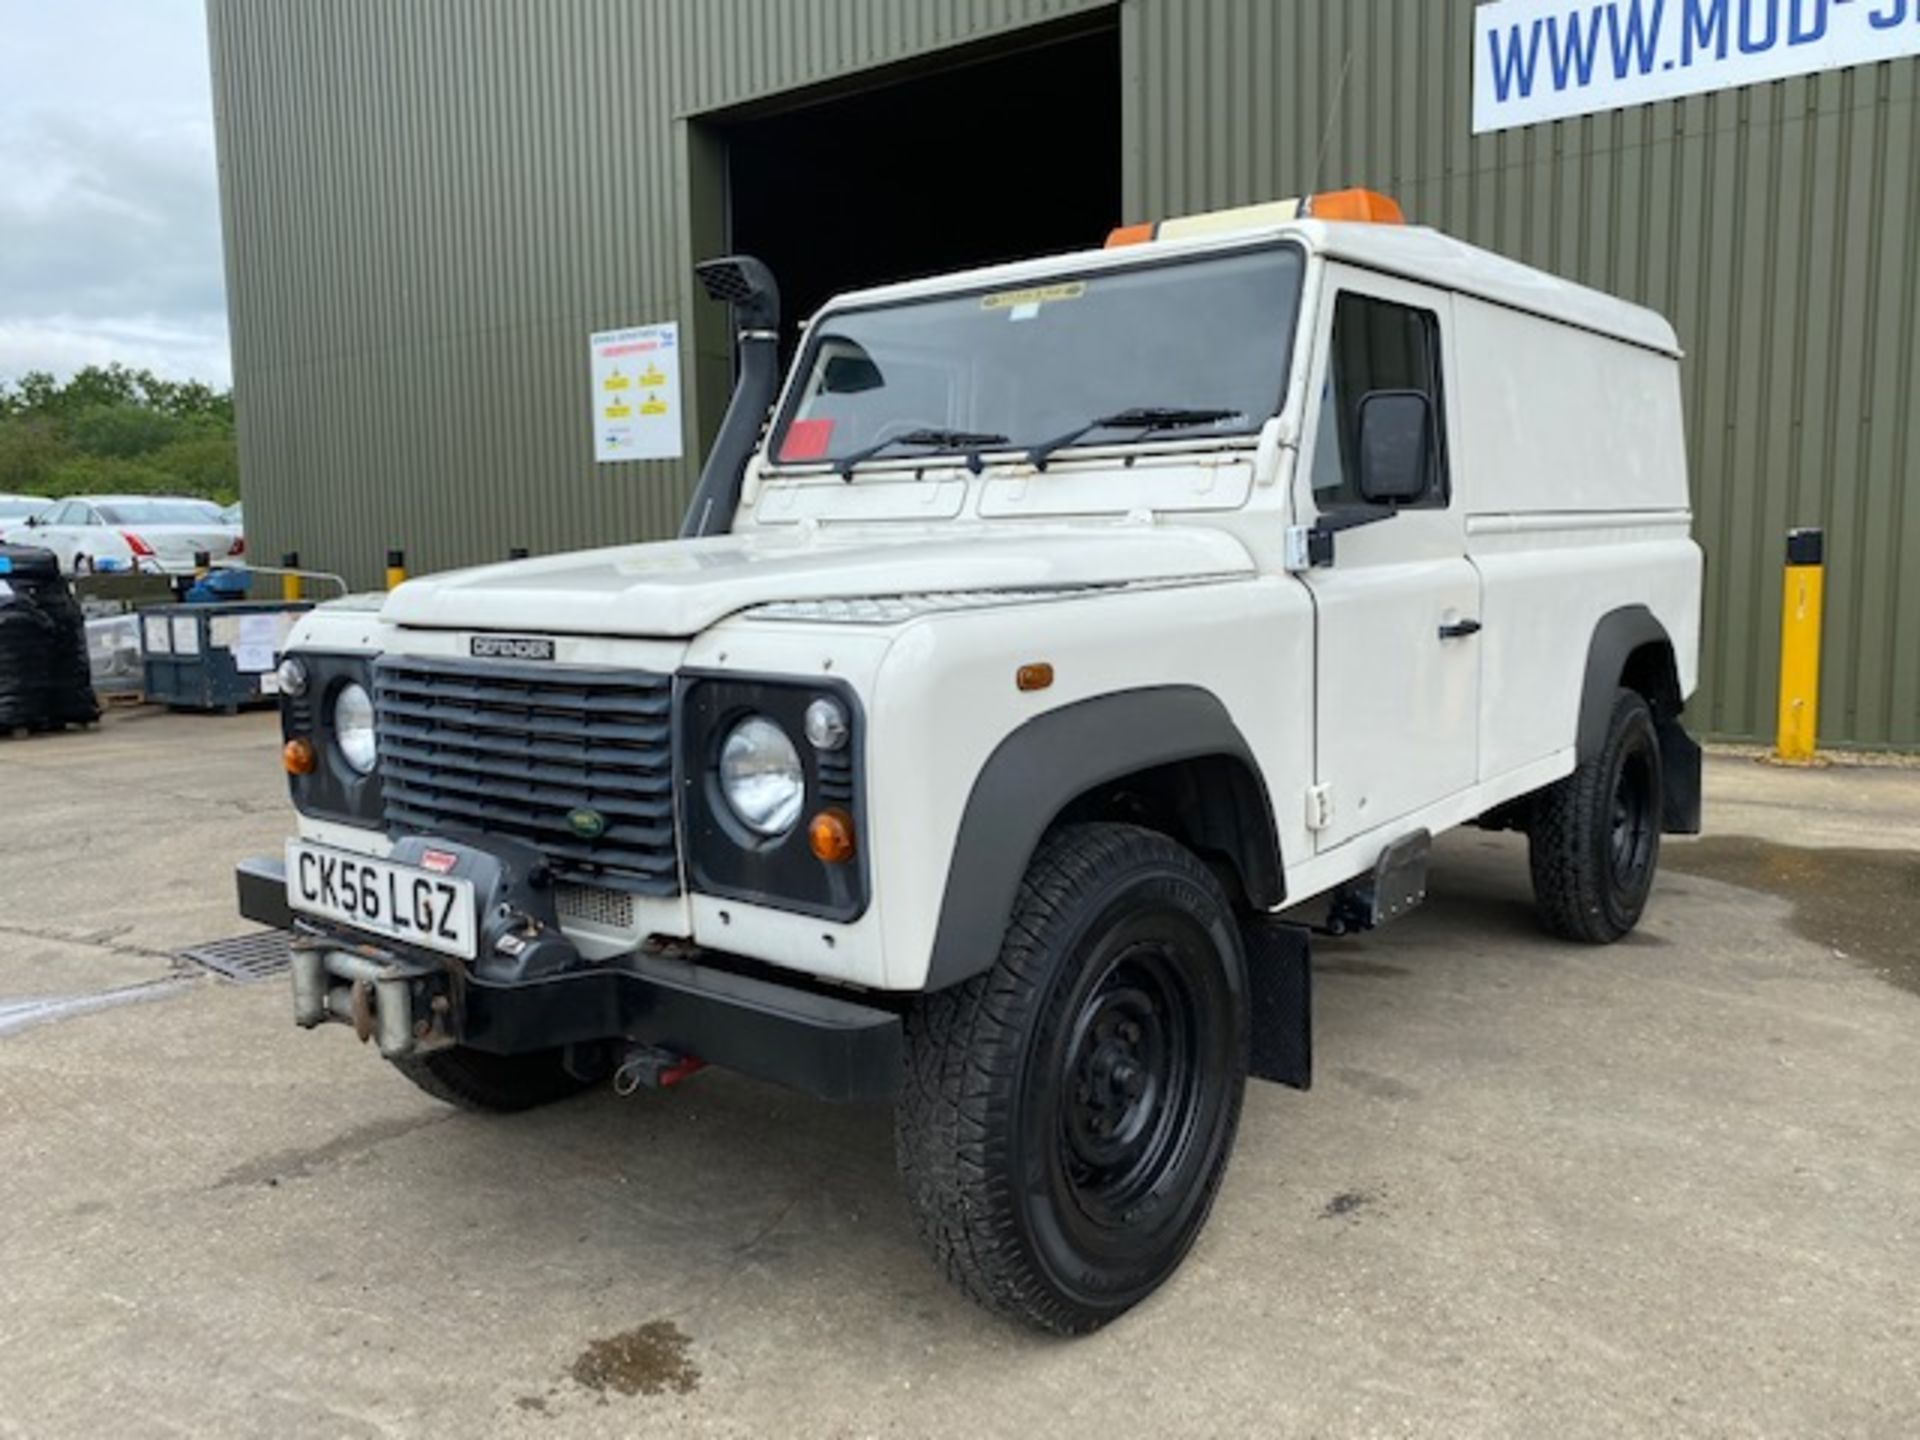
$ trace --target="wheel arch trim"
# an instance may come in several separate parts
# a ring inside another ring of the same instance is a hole
[[[1598,620],[1589,645],[1577,723],[1576,750],[1579,759],[1586,760],[1598,755],[1605,744],[1614,693],[1626,675],[1631,658],[1647,646],[1664,647],[1668,670],[1663,684],[1671,694],[1647,697],[1655,706],[1656,719],[1664,722],[1677,718],[1682,702],[1678,689],[1674,647],[1668,631],[1646,606],[1637,604],[1614,609]],[[1662,713],[1666,705],[1672,705],[1672,714]]]
[[[1663,777],[1662,827],[1667,833],[1698,834],[1701,828],[1701,750],[1680,721],[1686,700],[1679,690],[1678,657],[1668,630],[1645,605],[1630,605],[1607,612],[1598,622],[1589,645],[1577,722],[1576,755],[1581,763],[1597,757],[1605,746],[1616,690],[1632,676],[1633,687],[1646,696],[1652,708],[1661,751]],[[1651,673],[1636,657],[1651,650]]]
[[[1252,904],[1266,910],[1284,898],[1284,875],[1270,795],[1250,746],[1217,695],[1197,686],[1174,685],[1127,690],[1074,702],[1030,719],[1003,738],[974,779],[956,834],[932,946],[925,989],[943,989],[988,969],[998,953],[1028,864],[1048,829],[1076,801],[1098,787],[1137,774],[1190,762],[1222,761],[1232,784],[1237,837],[1231,856]]]

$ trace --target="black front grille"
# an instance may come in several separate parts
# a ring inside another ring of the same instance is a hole
[[[540,848],[560,871],[647,895],[678,894],[670,731],[673,679],[645,672],[385,656],[376,664],[376,709],[386,820],[390,830],[414,833],[480,832],[524,840]],[[589,810],[606,826],[596,838],[582,838]]]

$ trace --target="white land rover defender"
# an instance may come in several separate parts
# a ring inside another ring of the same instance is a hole
[[[1221,1185],[1249,1073],[1305,1088],[1310,1061],[1306,927],[1276,918],[1316,896],[1334,932],[1380,923],[1422,898],[1430,835],[1470,822],[1525,831],[1542,921],[1567,940],[1609,943],[1632,929],[1649,899],[1662,833],[1698,830],[1700,755],[1680,721],[1695,680],[1702,559],[1691,538],[1676,335],[1658,316],[1400,221],[1380,196],[1349,192],[1116,232],[1106,249],[845,294],[813,317],[776,398],[777,289],[762,265],[739,257],[699,267],[739,326],[738,386],[680,538],[420,578],[371,603],[322,605],[299,626],[278,678],[298,838],[238,874],[243,913],[293,930],[296,1020],[348,1022],[414,1083],[455,1105],[512,1111],[601,1082],[669,1084],[708,1061],[827,1097],[895,1102],[899,1167],[919,1229],[948,1276],[985,1305],[1057,1332],[1087,1332],[1139,1303],[1178,1267]]]

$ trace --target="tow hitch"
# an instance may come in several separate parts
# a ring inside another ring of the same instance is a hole
[[[290,947],[295,1020],[302,1028],[314,1028],[330,1020],[349,1024],[363,1043],[376,1039],[382,1056],[396,1058],[444,1047],[454,1042],[447,1025],[452,1008],[445,971],[433,964],[403,958],[370,946],[347,946],[321,935],[302,935]]]
[[[666,1089],[677,1085],[705,1067],[706,1061],[664,1047],[644,1044],[634,1044],[627,1049],[614,1075],[614,1090],[622,1097],[630,1096],[641,1088]]]

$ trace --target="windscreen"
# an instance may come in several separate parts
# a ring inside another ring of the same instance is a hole
[[[1252,433],[1276,412],[1285,389],[1302,276],[1301,252],[1285,246],[1080,275],[993,291],[957,294],[828,314],[811,335],[772,451],[779,463],[842,462],[890,441],[889,456],[1041,445],[1077,431],[1076,444]]]
[[[201,526],[222,524],[219,508],[208,502],[157,500],[122,502],[97,507],[108,524]]]

